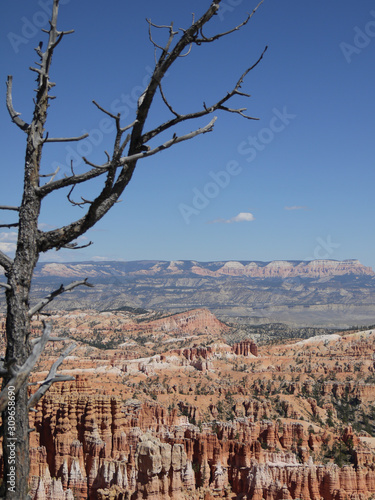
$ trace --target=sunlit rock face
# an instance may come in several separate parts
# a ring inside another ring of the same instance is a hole
[[[299,498],[310,500],[369,499],[375,492],[375,466],[368,464],[368,457],[358,452],[358,465],[339,467],[335,464],[317,465],[310,456],[311,451],[320,449],[326,437],[308,433],[306,424],[298,422],[282,423],[265,419],[271,408],[256,401],[246,406],[246,416],[226,423],[217,423],[215,429],[206,425],[202,428],[187,423],[187,418],[178,416],[176,410],[169,411],[155,403],[149,404],[133,400],[124,403],[117,397],[89,394],[85,394],[85,385],[80,381],[69,393],[56,389],[39,403],[32,423],[36,430],[31,439],[31,488],[33,500],[136,499],[169,500],[213,498],[233,498],[284,500]],[[360,443],[349,426],[342,435],[343,440]]]

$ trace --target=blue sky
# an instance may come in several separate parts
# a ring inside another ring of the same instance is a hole
[[[323,2],[280,1],[265,0],[248,25],[241,30],[212,44],[194,47],[190,55],[181,59],[165,80],[164,91],[178,112],[191,112],[216,101],[234,86],[241,73],[257,59],[265,46],[269,48],[263,60],[247,77],[241,89],[252,97],[233,99],[233,107],[247,107],[249,115],[259,117],[259,121],[246,120],[235,114],[218,113],[214,131],[139,162],[135,175],[123,195],[122,200],[82,241],[94,240],[94,245],[84,250],[52,252],[42,256],[43,260],[75,261],[80,260],[192,259],[199,260],[302,260],[318,258],[346,259],[357,258],[364,264],[375,268],[373,190],[374,183],[375,79],[375,8],[371,0]],[[78,135],[88,130],[92,136],[81,143],[50,145],[44,149],[43,170],[47,174],[60,165],[60,176],[67,172],[72,158],[77,172],[82,170],[81,153],[96,162],[104,161],[104,149],[110,149],[113,137],[103,116],[90,102],[94,99],[109,109],[122,111],[124,124],[132,121],[136,100],[148,77],[154,62],[153,48],[148,39],[146,17],[159,24],[169,24],[173,19],[177,28],[189,26],[192,11],[199,17],[211,1],[195,0],[146,0],[139,2],[64,0],[60,8],[60,29],[75,29],[75,34],[66,37],[55,52],[52,73],[57,99],[52,102],[47,127],[51,136]],[[27,69],[37,59],[33,48],[46,37],[38,31],[46,26],[46,12],[51,0],[6,2],[1,3],[1,79],[4,104],[6,76],[13,74],[13,104],[27,122],[31,118],[35,74]],[[2,163],[1,204],[20,203],[25,143],[25,135],[11,123],[5,104],[0,109],[2,124]],[[42,228],[57,227],[82,216],[82,209],[70,207],[64,192],[44,204],[41,216]],[[256,3],[248,0],[223,0],[221,12],[207,30],[207,34],[226,30],[241,22]],[[13,230],[0,231],[0,248],[11,253],[15,236]],[[168,117],[168,110],[157,100],[149,127]],[[100,188],[96,180],[91,186],[75,193],[77,200],[81,195],[89,197]],[[2,222],[12,222],[10,213],[1,212]],[[158,32],[154,36],[162,43],[164,33]],[[194,127],[190,124],[176,131],[189,131]],[[197,128],[211,119],[196,122]]]

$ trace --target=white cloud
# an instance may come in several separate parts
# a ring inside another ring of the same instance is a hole
[[[0,232],[0,242],[16,242],[18,234],[15,232]]]
[[[45,253],[41,253],[39,258],[39,262],[56,262],[63,263],[71,261],[74,262],[78,260],[77,258],[73,258],[72,258],[72,254],[74,254],[74,251],[63,250],[59,250],[58,252],[54,250],[51,250]],[[73,255],[73,257],[77,257],[75,256],[77,255]]]
[[[46,230],[46,231],[55,229],[57,226],[46,223],[40,222],[38,225],[38,229],[42,230]]]
[[[16,248],[16,244],[14,243],[12,243],[0,242],[0,250],[5,253],[10,253],[14,252]]]
[[[102,261],[109,261],[112,260],[108,257],[104,256],[92,256],[90,260],[99,262]]]
[[[229,222],[249,222],[255,220],[255,219],[252,213],[248,213],[244,212],[243,213],[239,213],[239,214],[228,221]]]
[[[0,235],[0,250],[5,253],[10,253],[14,252],[16,248],[17,236],[18,236],[16,232],[1,232]]]
[[[308,210],[310,209],[306,206],[285,206],[284,209],[287,210]]]
[[[217,219],[209,223],[223,223],[227,224],[241,222],[250,222],[255,220],[255,218],[253,214],[248,212],[242,212],[237,215],[229,219]]]

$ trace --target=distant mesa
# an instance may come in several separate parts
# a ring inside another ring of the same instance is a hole
[[[39,263],[34,277],[50,277],[54,276],[65,277],[89,277],[144,276],[161,277],[165,276],[204,277],[223,277],[228,276],[239,277],[243,276],[257,278],[291,278],[295,277],[318,278],[347,275],[370,276],[375,276],[372,268],[364,266],[357,259],[340,261],[319,259],[311,261],[283,261],[279,260],[270,262],[252,261],[230,261],[208,262],[186,261],[132,261],[57,263]]]

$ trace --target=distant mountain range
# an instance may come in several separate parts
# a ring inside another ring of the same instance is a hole
[[[108,262],[49,263],[39,263],[36,270],[35,277],[57,276],[62,277],[104,277],[117,276],[125,277],[138,276],[167,277],[172,276],[195,277],[199,276],[206,277],[227,277],[280,278],[291,278],[295,277],[312,278],[318,278],[349,275],[365,276],[375,276],[374,271],[369,267],[365,267],[357,260],[346,260],[342,261],[330,260],[315,260],[311,261],[274,261],[270,262],[248,261],[230,261],[208,262],[186,261],[138,261],[124,262],[120,261]]]
[[[87,278],[94,284],[93,288],[79,287],[68,293],[62,295],[47,307],[51,309],[94,309],[98,311],[130,307],[174,313],[199,308],[206,307],[221,320],[248,325],[271,323],[286,323],[292,326],[310,326],[336,328],[375,324],[375,273],[371,268],[363,266],[358,260],[335,261],[331,260],[315,260],[310,262],[300,261],[275,261],[271,262],[237,261],[206,262],[188,261],[162,261],[47,263],[38,263],[33,282],[33,298],[43,297],[61,285],[78,279]],[[4,297],[0,295],[0,306],[4,309]]]

